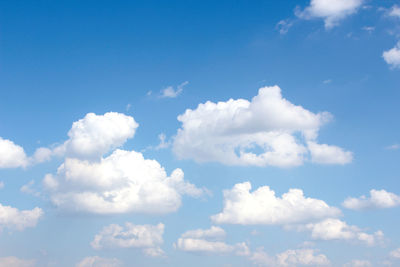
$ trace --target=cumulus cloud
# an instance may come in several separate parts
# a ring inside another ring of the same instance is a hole
[[[325,29],[330,29],[338,25],[340,21],[353,14],[356,13],[363,3],[363,0],[334,0],[336,1],[328,0],[311,0],[310,5],[303,10],[296,10],[296,14],[299,18],[306,19],[323,19],[325,24]]]
[[[400,248],[398,248],[390,252],[390,256],[393,258],[400,259]]]
[[[307,142],[317,145],[318,132],[321,126],[332,117],[328,112],[313,113],[300,106],[296,106],[281,96],[281,89],[277,86],[260,88],[258,95],[250,101],[243,99],[235,100],[231,99],[225,102],[214,103],[209,101],[203,104],[199,104],[195,110],[187,109],[184,114],[177,116],[182,125],[174,139],[173,146],[174,153],[181,159],[193,159],[198,162],[216,161],[228,165],[244,165],[288,167],[302,165],[308,154]],[[335,163],[327,157],[345,153],[345,158],[342,162],[350,162],[351,158],[347,152],[335,147],[325,146],[323,155],[324,162]]]
[[[169,177],[162,166],[155,160],[145,159],[142,153],[117,149],[105,158],[102,153],[106,153],[110,150],[121,145],[134,134],[137,124],[132,117],[116,113],[107,113],[103,115],[97,115],[89,113],[85,118],[74,123],[69,133],[70,138],[61,146],[66,156],[64,162],[58,169],[56,174],[47,174],[43,180],[44,185],[52,203],[57,207],[71,212],[85,212],[105,214],[135,212],[152,213],[166,213],[175,211],[180,207],[182,195],[189,195],[195,197],[201,196],[204,191],[185,181],[182,169],[175,169]]]
[[[25,167],[29,164],[29,160],[23,148],[10,140],[4,139],[0,137],[0,168],[10,168]]]
[[[314,142],[310,141],[309,143],[308,141],[308,147],[310,151],[311,155],[311,158],[312,162],[316,163],[325,164],[339,164],[343,165],[351,162],[353,158],[353,156],[352,152],[346,151],[339,147],[323,144],[318,144]]]
[[[91,244],[94,249],[115,248],[137,248],[142,249],[143,253],[149,256],[162,256],[164,253],[160,246],[163,242],[164,224],[160,223],[157,225],[137,225],[127,222],[124,227],[116,224],[112,224],[103,228],[99,234],[97,234]]]
[[[366,244],[370,246],[374,245],[379,242],[383,239],[383,234],[380,230],[372,234],[368,234],[364,232],[359,228],[357,226],[349,225],[345,222],[338,219],[329,218],[317,223],[312,223],[304,225],[304,229],[311,231],[311,235],[313,239],[326,240],[339,240],[358,241]]]
[[[224,206],[222,212],[211,217],[212,220],[217,223],[244,224],[242,225],[254,224],[281,225],[299,223],[317,219],[340,216],[341,212],[338,208],[331,207],[322,200],[305,197],[302,190],[298,189],[291,189],[280,197],[275,196],[275,192],[267,186],[263,186],[250,193],[251,187],[250,182],[236,184],[231,190],[224,190]]]
[[[369,267],[373,265],[368,261],[366,260],[359,260],[355,259],[357,260],[353,260],[343,265],[343,267]]]
[[[226,233],[222,228],[213,226],[209,229],[200,229],[188,231],[182,234],[181,236],[174,245],[178,249],[184,251],[191,252],[216,253],[220,254],[227,253],[232,253],[243,256],[250,254],[249,249],[245,243],[239,243],[232,245],[226,243],[222,241],[225,237]]]
[[[390,65],[393,68],[400,68],[400,43],[399,41],[396,45],[396,46],[389,50],[383,52],[383,55],[382,55],[386,63]]]
[[[87,257],[83,259],[78,263],[77,262],[76,267],[118,267],[122,266],[122,262],[117,259],[114,258],[110,259],[106,258],[102,258],[98,256],[93,256],[91,257]]]
[[[274,257],[267,254],[262,247],[251,254],[250,259],[255,265],[262,266],[269,266],[273,267],[280,266],[288,267],[303,266],[325,266],[331,264],[327,257],[323,254],[315,254],[319,252],[313,249],[306,249],[288,250],[274,256]]]
[[[169,86],[165,88],[161,91],[161,97],[164,98],[175,98],[182,93],[184,86],[185,86],[190,82],[186,81],[178,85],[176,89],[175,90],[173,86]]]
[[[358,198],[352,198],[350,197],[345,200],[342,205],[346,208],[356,210],[376,209],[385,208],[390,208],[400,206],[400,196],[393,193],[383,190],[379,190],[371,189],[369,198],[364,195]]]
[[[400,18],[400,7],[397,5],[393,5],[389,11],[388,15],[393,17],[397,17]]]
[[[10,256],[12,257],[6,257],[0,258],[0,267],[31,267],[35,266],[35,260],[28,260],[20,259],[16,257]]]
[[[6,228],[10,230],[16,230],[21,231],[27,228],[31,227],[35,227],[38,221],[42,216],[44,212],[40,208],[36,207],[31,210],[19,210],[16,208],[9,206],[4,206],[0,203],[0,230]]]

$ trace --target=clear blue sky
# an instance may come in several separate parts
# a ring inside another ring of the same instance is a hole
[[[0,1],[0,266],[320,266],[400,266],[400,185],[399,180],[400,122],[400,1],[334,0],[266,1]],[[285,199],[296,194],[289,189],[302,189],[305,198]],[[252,189],[246,193],[244,182],[250,182]]]

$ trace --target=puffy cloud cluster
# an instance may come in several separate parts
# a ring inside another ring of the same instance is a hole
[[[400,18],[400,7],[397,5],[393,5],[390,10],[388,14],[389,16],[396,17]]]
[[[6,257],[0,258],[0,267],[31,267],[35,266],[35,260],[28,260],[20,259],[16,257],[10,256],[11,257]]]
[[[103,228],[99,234],[95,235],[94,239],[91,243],[91,245],[94,249],[115,248],[140,248],[148,256],[156,257],[164,255],[164,251],[159,247],[163,242],[164,224],[161,223],[157,225],[137,225],[127,222],[124,227],[116,224],[112,224]]]
[[[356,13],[363,3],[365,1],[361,0],[311,0],[310,5],[303,10],[297,10],[296,13],[297,16],[304,19],[323,19],[325,24],[325,28],[329,29],[337,26],[340,21],[353,14]]]
[[[24,150],[21,146],[17,145],[13,142],[9,140],[0,137],[0,168],[10,168],[25,167],[29,164],[29,160]]]
[[[107,158],[102,155],[121,145],[134,134],[137,124],[132,117],[117,113],[107,113],[103,115],[95,115],[90,112],[85,118],[74,123],[69,133],[70,139],[56,150],[62,150],[66,157],[64,162],[58,169],[56,174],[46,174],[43,183],[50,197],[51,202],[59,208],[70,211],[104,214],[133,212],[154,213],[166,213],[175,211],[181,206],[181,198],[184,194],[197,197],[203,194],[203,190],[198,188],[184,180],[184,172],[180,169],[175,169],[168,177],[163,167],[157,161],[145,159],[139,152],[116,149]]]
[[[379,190],[371,189],[369,198],[364,195],[358,198],[348,198],[344,201],[342,205],[346,208],[356,210],[374,209],[385,208],[390,208],[400,206],[400,196],[393,193],[383,190]]]
[[[226,243],[222,241],[226,234],[222,228],[213,226],[211,228],[206,230],[200,229],[188,231],[182,234],[181,236],[174,245],[178,249],[183,251],[192,252],[220,253],[234,253],[238,255],[244,256],[249,254],[249,249],[245,243],[239,243],[232,245]]]
[[[307,266],[325,266],[331,264],[327,257],[323,254],[317,254],[316,255],[317,251],[313,249],[306,249],[288,250],[276,255],[273,257],[267,254],[263,249],[264,248],[260,248],[252,253],[250,259],[253,263],[259,266],[269,266],[273,267],[280,266],[284,267]]]
[[[275,196],[275,192],[267,186],[261,187],[250,193],[251,187],[250,181],[244,183],[237,184],[230,190],[224,190],[224,206],[222,212],[211,217],[214,222],[219,223],[242,224],[256,224],[279,225],[292,224],[306,222],[313,220],[331,217],[335,217],[341,215],[341,211],[337,208],[331,207],[322,200],[304,197],[303,191],[299,189],[291,189],[280,197]]]
[[[40,208],[36,207],[31,210],[19,210],[16,208],[9,206],[4,206],[0,204],[0,230],[7,228],[11,230],[16,230],[21,231],[27,228],[31,227],[35,227],[38,221],[42,216],[44,212]]]
[[[365,260],[353,260],[343,265],[343,267],[369,267],[373,265],[369,262],[370,261]]]
[[[357,226],[349,225],[345,222],[338,219],[329,218],[317,223],[311,223],[305,225],[305,229],[311,231],[311,235],[313,239],[328,240],[340,240],[357,241],[362,242],[370,246],[374,245],[383,239],[383,233],[380,231],[378,231],[373,234],[368,234],[362,231]]]
[[[243,99],[214,103],[209,101],[203,104],[199,104],[195,110],[187,109],[184,114],[177,116],[182,125],[174,139],[173,146],[174,153],[181,159],[193,159],[198,162],[216,161],[228,165],[247,165],[264,166],[269,165],[283,167],[297,166],[302,164],[308,157],[309,152],[314,162],[328,164],[344,164],[352,161],[352,153],[335,146],[319,145],[316,140],[320,127],[332,117],[328,112],[313,113],[300,106],[295,105],[282,97],[281,90],[278,86],[260,88],[258,95],[250,101]]]
[[[120,267],[122,266],[122,262],[117,259],[114,258],[110,259],[106,258],[102,258],[98,256],[93,256],[91,257],[87,257],[83,259],[78,263],[77,262],[76,267]]]
[[[400,248],[398,248],[390,252],[390,256],[394,258],[400,259]]]
[[[396,45],[396,46],[389,50],[383,52],[383,58],[387,64],[391,65],[392,68],[400,68],[400,43],[399,41]]]

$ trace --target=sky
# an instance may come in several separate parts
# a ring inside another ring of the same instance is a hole
[[[273,266],[330,266],[335,267],[400,266],[400,184],[399,180],[400,136],[399,116],[400,82],[400,4],[399,0],[197,1],[23,1],[0,1],[0,267],[65,266],[87,267],[146,266]]]

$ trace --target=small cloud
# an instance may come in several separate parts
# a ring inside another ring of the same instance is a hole
[[[396,5],[392,6],[392,7],[388,13],[389,16],[394,17],[400,18],[400,7]]]
[[[152,95],[152,91],[151,90],[147,92],[146,95],[147,96],[151,96]]]
[[[396,68],[400,68],[400,41],[391,49],[383,52],[382,56],[387,64],[389,64],[393,69]]]
[[[4,187],[4,182],[2,181],[0,181],[0,189],[3,189]]]
[[[34,189],[33,188],[35,182],[33,181],[35,180],[31,180],[31,181],[24,185],[20,188],[20,191],[24,193],[33,195],[34,196],[38,197],[40,196],[40,192],[39,192]]]
[[[126,106],[126,111],[129,111],[131,108],[132,107],[130,103],[129,102]]]
[[[171,141],[166,141],[166,135],[164,133],[160,133],[158,136],[158,137],[160,141],[159,145],[156,148],[155,146],[155,150],[157,150],[167,148],[171,145]]]
[[[294,23],[288,19],[284,20],[282,20],[277,23],[276,27],[281,35],[285,35],[293,25]]]
[[[372,33],[375,29],[375,27],[370,26],[366,26],[362,28],[363,30],[369,32],[367,33]]]
[[[390,150],[399,150],[400,148],[400,144],[396,144],[398,143],[394,144],[393,144],[389,146],[385,147],[385,149]]]
[[[326,79],[328,80],[324,80],[323,83],[324,84],[329,84],[333,81],[330,79]]]
[[[178,85],[176,89],[175,90],[173,86],[169,86],[165,88],[161,91],[161,98],[175,98],[182,93],[184,86],[185,86],[190,82],[186,81]]]

